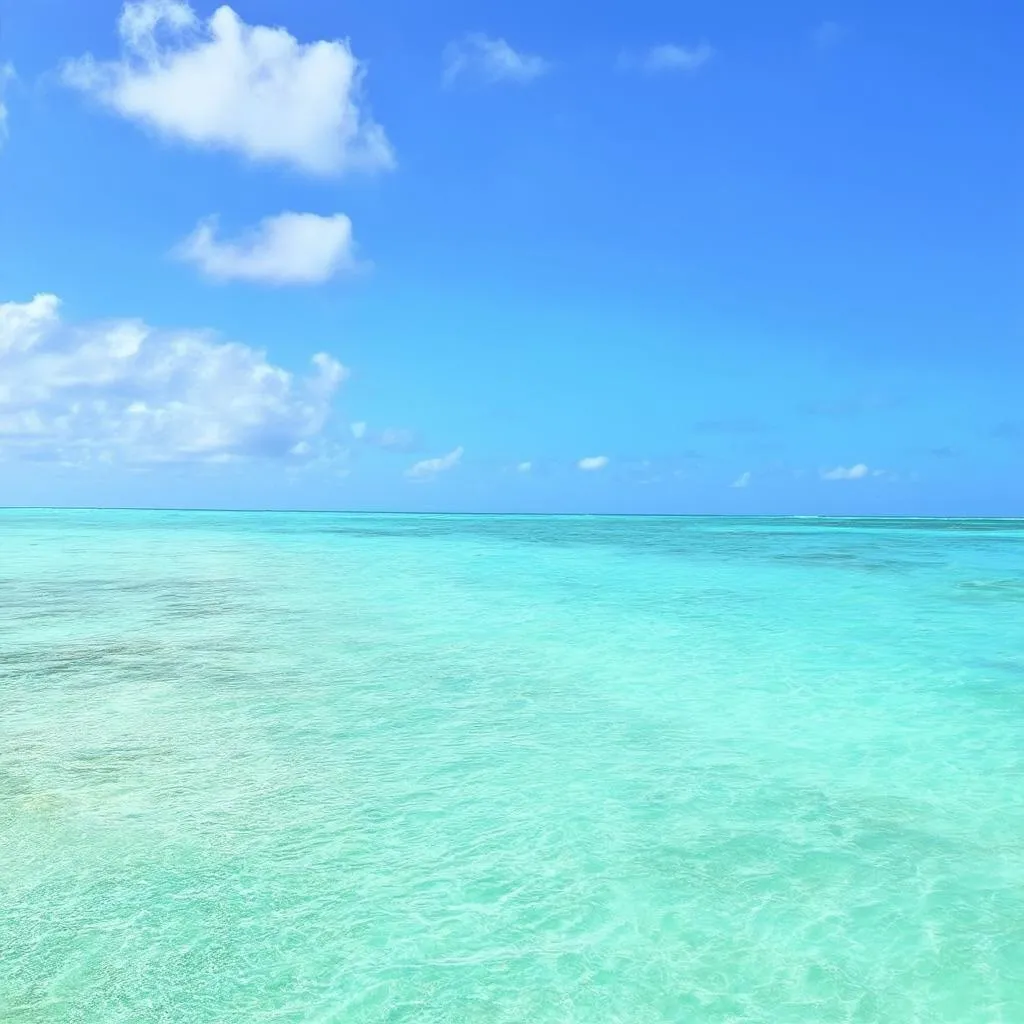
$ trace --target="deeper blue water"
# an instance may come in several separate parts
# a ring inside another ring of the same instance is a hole
[[[7,1024],[342,1022],[346,1024],[787,1024],[843,1022],[987,1024],[1024,1022],[1024,522],[437,517],[288,514],[11,511],[0,513],[0,1019]]]

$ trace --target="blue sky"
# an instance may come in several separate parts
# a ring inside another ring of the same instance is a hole
[[[0,503],[494,511],[988,515],[1024,514],[1024,351],[1020,16],[1010,0],[974,5],[789,2],[583,4],[238,0],[232,9],[199,2],[9,1],[0,4],[4,140],[0,149]]]

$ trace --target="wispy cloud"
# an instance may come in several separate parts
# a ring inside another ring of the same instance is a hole
[[[342,38],[302,44],[283,28],[246,24],[230,6],[221,5],[205,21],[183,0],[130,0],[124,6],[117,27],[123,52],[119,59],[99,62],[90,54],[64,64],[63,80],[119,115],[151,128],[168,138],[206,148],[233,151],[253,161],[285,163],[315,175],[335,175],[351,170],[384,170],[394,165],[394,155],[383,129],[363,110],[362,85],[365,69]]]
[[[419,443],[416,432],[408,428],[386,427],[378,431],[369,433],[365,439],[370,443],[385,450],[410,452],[416,449]]]
[[[406,471],[406,475],[412,479],[422,481],[431,479],[439,474],[455,468],[460,462],[465,450],[460,446],[443,456],[422,460],[416,463]]]
[[[8,121],[8,113],[4,98],[7,82],[16,78],[14,67],[10,62],[0,64],[0,146],[6,141],[8,134],[7,119]]]
[[[354,439],[362,444],[394,452],[414,452],[419,446],[419,438],[415,431],[407,428],[395,427],[387,427],[380,429],[373,429],[364,421],[358,421],[350,424],[350,431]]]
[[[286,212],[262,219],[257,226],[233,240],[222,240],[217,237],[217,219],[212,217],[201,221],[194,231],[171,252],[176,259],[193,264],[206,276],[217,281],[239,280],[274,285],[310,285],[323,283],[339,272],[353,272],[361,267],[355,255],[351,221],[345,214],[322,216],[310,213]]]
[[[832,469],[822,471],[821,476],[822,480],[831,481],[859,480],[867,477],[871,472],[868,466],[862,462],[848,467],[838,466]],[[876,470],[876,474],[880,472]]]
[[[732,488],[745,488],[749,486],[752,476],[750,471],[744,471],[731,485]]]
[[[518,464],[516,468],[518,472],[523,473],[531,473],[533,466],[532,462],[528,461],[523,461]]]
[[[502,38],[490,37],[482,33],[470,33],[448,44],[443,53],[443,80],[446,85],[451,85],[459,78],[465,76],[475,77],[489,84],[504,82],[524,84],[532,81],[547,73],[551,67],[550,63],[542,57],[517,51]]]
[[[695,72],[709,62],[715,54],[714,49],[706,42],[691,47],[673,44],[663,44],[652,48],[647,54],[644,61],[644,69],[650,73],[671,72]]]
[[[585,457],[580,459],[577,464],[579,469],[588,472],[598,471],[607,467],[610,461],[608,457],[604,455]]]
[[[626,52],[619,56],[619,67],[625,70],[637,69],[647,74],[655,75],[665,73],[694,73],[710,62],[717,52],[709,43],[703,41],[695,45],[690,46],[668,43],[657,45],[639,54]]]

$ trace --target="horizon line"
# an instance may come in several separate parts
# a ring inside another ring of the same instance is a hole
[[[717,519],[880,520],[902,521],[967,522],[975,521],[1024,522],[1024,515],[949,515],[806,513],[709,513],[689,512],[643,513],[621,512],[507,512],[460,511],[412,512],[380,509],[360,510],[346,509],[192,507],[178,506],[0,505],[0,513],[21,511],[28,512],[120,512],[313,515],[420,517],[489,517],[500,518],[521,517],[544,518]]]

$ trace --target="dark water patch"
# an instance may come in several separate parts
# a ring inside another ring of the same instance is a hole
[[[943,569],[947,563],[941,561],[916,559],[896,558],[878,558],[874,559],[865,559],[860,565],[867,571],[876,572],[905,574],[925,570]]]
[[[264,610],[258,605],[250,600],[238,599],[237,592],[220,593],[214,591],[198,593],[155,602],[149,610],[163,618],[188,620],[218,618],[236,619],[242,622],[265,614]]]
[[[1016,578],[994,578],[990,579],[976,579],[959,581],[956,585],[958,589],[974,592],[986,592],[1024,594],[1024,579]]]
[[[1024,543],[1024,524],[1001,521],[850,519],[846,520],[754,518],[638,517],[346,516],[279,517],[259,524],[260,532],[304,536],[334,537],[341,541],[399,542],[477,540],[490,543],[569,552],[602,549],[627,555],[669,557],[704,565],[748,559],[776,561],[783,564],[805,564],[810,567],[859,563],[865,572],[906,574],[920,569],[945,567],[953,554],[974,546],[982,553],[996,543]],[[850,549],[815,550],[821,540],[841,532]]]
[[[823,565],[841,565],[845,567],[853,563],[857,563],[862,560],[862,556],[855,552],[833,551],[801,552],[794,553],[784,552],[770,556],[772,560],[785,563],[793,563],[817,567]]]
[[[957,688],[965,699],[974,705],[980,702],[1004,711],[1011,710],[1015,713],[1024,708],[1024,659],[1004,658],[971,659],[967,664],[971,672],[961,679]]]
[[[877,517],[855,517],[851,518],[821,518],[788,520],[802,526],[825,530],[874,530],[897,533],[902,532],[921,532],[944,535],[955,533],[993,534],[1016,532],[1018,542],[1024,538],[1024,519],[941,519],[902,517],[895,518]]]
[[[31,779],[22,773],[5,768],[0,767],[0,806],[6,800],[14,798],[24,797],[33,793],[34,789]]]
[[[118,777],[142,766],[180,762],[186,751],[182,748],[177,749],[167,746],[124,745],[113,748],[96,748],[83,750],[72,755],[66,762],[71,771],[77,774],[100,778]]]
[[[794,552],[781,552],[767,556],[767,561],[777,564],[806,567],[816,569],[832,567],[843,570],[855,570],[869,573],[906,575],[923,570],[942,569],[947,563],[935,559],[888,556],[882,555],[875,549],[861,551],[843,551],[839,550]]]
[[[984,579],[963,580],[955,584],[950,599],[961,603],[982,604],[1011,604],[1024,603],[1024,580],[1017,578],[994,578]]]
[[[102,686],[121,682],[127,676],[142,675],[152,678],[154,666],[163,666],[170,675],[180,663],[180,656],[189,651],[183,644],[178,647],[134,638],[129,640],[105,641],[78,641],[57,646],[33,644],[0,650],[0,676],[17,676],[35,679],[61,678],[78,675],[83,684]]]
[[[100,617],[105,613],[105,609],[93,607],[83,609],[79,602],[55,601],[46,604],[30,605],[15,602],[10,604],[0,601],[0,631],[13,632],[12,626],[23,628],[26,624],[46,624],[55,619],[72,619],[76,621],[92,617]]]
[[[1010,675],[1019,677],[1024,681],[1024,658],[1009,658],[989,657],[982,659],[975,659],[973,664],[986,673],[993,673],[997,675]]]
[[[251,588],[246,588],[242,580],[214,581],[199,578],[185,579],[159,578],[143,581],[130,581],[99,579],[52,582],[26,581],[21,585],[0,588],[0,627],[47,625],[54,620],[89,620],[115,616],[123,609],[130,609],[132,615],[141,617],[141,624],[154,616],[169,619],[247,618],[260,614],[261,608],[254,602]]]
[[[116,594],[170,596],[193,593],[197,590],[208,591],[212,589],[224,592],[243,589],[244,581],[240,578],[217,578],[193,577],[189,578],[152,576],[144,579],[115,577],[71,578],[55,578],[51,576],[42,578],[27,577],[0,581],[0,601],[9,595],[20,597],[30,596],[43,601],[63,598],[72,595],[78,597],[96,595]]]
[[[456,535],[455,531],[444,529],[434,529],[427,527],[406,528],[400,529],[381,527],[319,527],[311,530],[289,529],[276,529],[269,532],[292,535],[305,536],[309,534],[372,539],[393,539],[430,538],[441,536]]]
[[[705,866],[714,866],[717,887],[733,893],[753,885],[767,885],[781,896],[810,888],[820,892],[822,886],[842,893],[854,878],[887,878],[886,888],[892,891],[917,882],[924,862],[963,863],[966,857],[980,862],[993,853],[991,842],[981,837],[948,835],[933,826],[929,807],[897,799],[867,798],[787,784],[726,773],[722,778],[708,779],[675,808],[658,806],[659,831],[665,838],[642,850],[640,860],[648,870],[674,887],[689,885]],[[698,829],[679,828],[690,820],[709,822]],[[1024,894],[1013,893],[1014,901],[1024,913]],[[639,801],[637,810],[642,816],[652,810]],[[727,818],[720,813],[722,806],[731,808]]]

